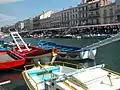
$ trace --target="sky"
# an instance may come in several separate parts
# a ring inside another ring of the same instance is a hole
[[[80,0],[0,0],[0,26],[9,25],[16,23],[17,21],[24,20],[30,17],[33,17],[40,14],[42,11],[51,10],[62,10],[64,8],[68,8],[72,6],[74,6],[80,3]],[[111,1],[113,0],[109,0]]]

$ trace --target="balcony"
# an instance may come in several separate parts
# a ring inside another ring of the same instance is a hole
[[[99,14],[95,14],[91,15],[88,15],[88,18],[96,18],[100,16]]]
[[[87,11],[92,11],[97,10],[100,8],[98,7],[91,7],[87,9],[89,10]]]

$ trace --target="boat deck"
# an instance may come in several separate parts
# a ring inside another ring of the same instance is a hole
[[[120,89],[119,85],[120,81],[120,76],[115,74],[111,73],[100,68],[98,68],[96,69],[84,71],[80,73],[73,75],[74,76],[69,79],[65,80],[66,84],[67,82],[69,86],[68,89],[67,89],[65,84],[63,84],[63,82],[56,83],[61,87],[65,89],[65,90],[70,90],[70,86],[75,88],[75,90],[77,89],[78,90],[118,90]],[[109,80],[108,74],[110,73],[110,78]],[[111,83],[110,81],[111,78]]]
[[[0,54],[0,62],[13,61],[15,59],[13,58],[7,54]]]

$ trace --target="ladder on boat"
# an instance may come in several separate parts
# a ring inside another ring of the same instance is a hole
[[[21,53],[22,51],[22,50],[20,46],[21,45],[25,46],[25,47],[29,52],[30,50],[28,47],[28,46],[24,41],[17,31],[12,32],[14,31],[10,31],[10,33],[15,43],[20,51]]]

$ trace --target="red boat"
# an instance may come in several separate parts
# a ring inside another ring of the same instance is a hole
[[[38,59],[44,55],[46,54],[50,54],[52,51],[52,49],[47,50],[40,48],[39,48],[35,46],[29,46],[31,45],[28,46],[24,41],[17,31],[12,32],[14,31],[12,31],[10,32],[12,37],[14,41],[16,46],[13,47],[12,50],[13,51],[17,54],[21,56],[26,59],[26,63],[28,63],[32,61],[30,60],[35,61],[33,60],[37,58]]]
[[[25,63],[25,59],[22,57],[18,55],[12,51],[8,50],[4,50],[6,51],[0,51],[0,70],[5,69],[12,68],[24,65]]]
[[[25,58],[27,58],[41,55],[51,53],[52,51],[52,49],[47,50],[40,48],[39,48],[35,46],[28,46],[29,50],[27,50],[25,46],[21,45],[23,46],[20,46],[20,47],[22,51],[21,52],[17,46],[14,46],[12,50],[17,54]]]

